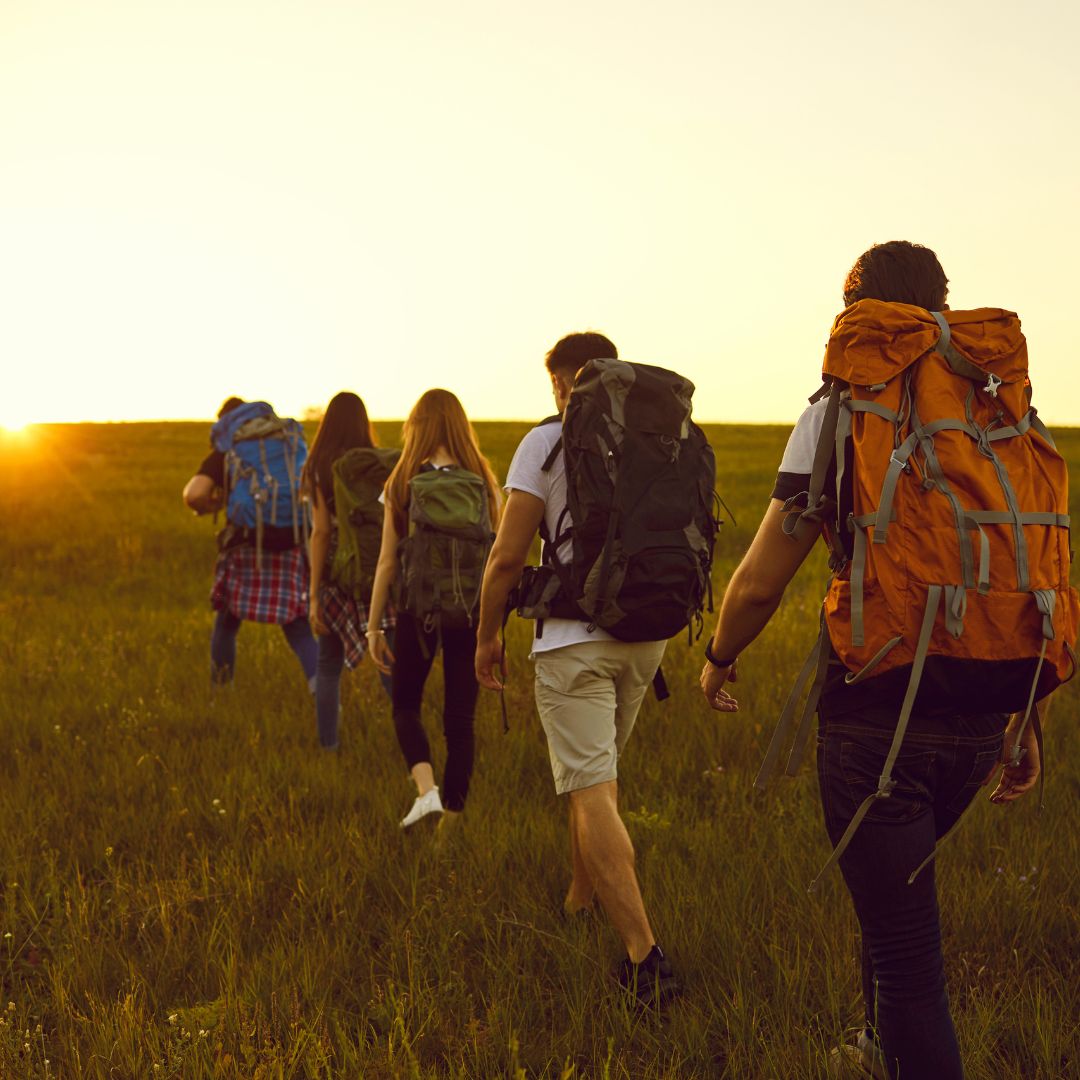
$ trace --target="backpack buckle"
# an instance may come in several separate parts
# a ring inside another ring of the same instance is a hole
[[[983,388],[984,392],[992,397],[997,398],[998,394],[998,389],[1002,384],[1003,380],[992,373],[988,373],[987,383]]]

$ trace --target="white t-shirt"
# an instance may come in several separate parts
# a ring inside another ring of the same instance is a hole
[[[566,480],[563,454],[558,454],[549,471],[545,473],[542,468],[562,433],[562,423],[551,422],[534,428],[524,437],[516,451],[508,471],[505,487],[509,491],[515,490],[528,493],[542,500],[545,505],[544,516],[548,535],[554,536],[566,504]],[[533,654],[547,651],[582,642],[614,640],[610,634],[598,627],[590,633],[584,621],[560,618],[544,619],[542,637],[534,637],[532,649]],[[573,541],[565,540],[556,553],[561,561],[569,561]],[[568,518],[562,522],[565,529]]]

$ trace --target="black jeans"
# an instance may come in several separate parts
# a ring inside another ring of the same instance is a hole
[[[862,935],[863,992],[868,1028],[877,1037],[892,1076],[910,1080],[963,1080],[963,1070],[950,1011],[944,975],[934,864],[930,863],[910,886],[906,880],[970,804],[999,759],[1007,717],[1004,713],[936,718],[914,717],[892,774],[897,784],[890,797],[875,801],[839,862],[853,900]],[[835,845],[860,804],[877,786],[889,748],[898,710],[884,708],[822,722],[818,739],[818,773],[826,827]]]
[[[447,756],[441,801],[448,810],[459,811],[464,808],[474,764],[474,715],[478,692],[474,663],[476,646],[476,628],[445,628],[426,632],[416,619],[404,612],[399,612],[394,637],[394,656],[392,695],[394,725],[400,746],[410,769],[420,762],[431,762],[429,743],[420,719],[424,685],[440,643],[443,651],[444,687],[443,730],[447,746]]]

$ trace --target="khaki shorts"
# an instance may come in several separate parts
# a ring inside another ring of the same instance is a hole
[[[617,779],[617,761],[633,727],[643,699],[661,661],[666,642],[642,642],[602,641],[578,643],[535,654],[535,695],[540,718],[546,732],[556,790],[559,795]]]

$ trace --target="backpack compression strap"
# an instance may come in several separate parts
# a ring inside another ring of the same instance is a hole
[[[892,779],[892,772],[904,738],[921,678],[938,610],[944,589],[939,585],[929,585],[926,605],[907,688],[894,735],[879,781],[877,790],[871,793],[858,808],[829,858],[810,885],[808,891],[813,892],[826,872],[840,859],[874,802],[890,796],[897,782]]]

